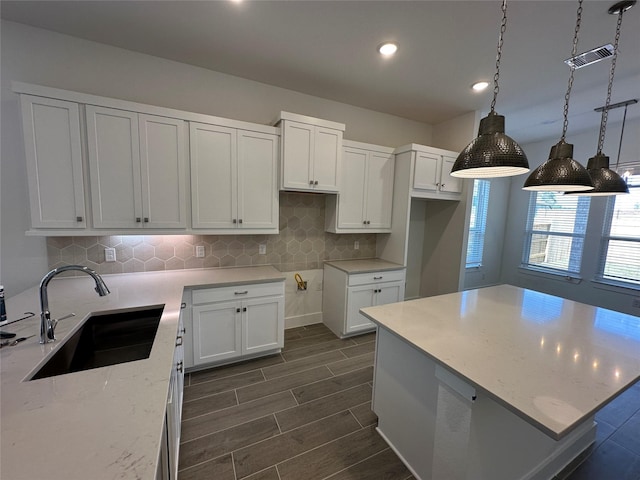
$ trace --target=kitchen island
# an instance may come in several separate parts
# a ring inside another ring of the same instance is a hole
[[[595,440],[595,412],[640,379],[640,318],[507,285],[480,289],[363,309],[362,313],[378,325],[373,402],[373,409],[379,418],[378,430],[418,479],[481,480],[551,479]]]
[[[0,350],[1,376],[0,435],[0,477],[4,480],[37,480],[52,479],[81,480],[120,479],[156,479],[171,375],[175,367],[173,361],[184,289],[284,281],[284,275],[271,266],[220,269],[205,269],[139,273],[102,276],[112,293],[102,298],[95,294],[93,280],[87,276],[54,279],[49,286],[49,305],[53,319],[72,313],[76,316],[59,321],[56,331],[57,341],[39,345],[39,299],[37,286],[6,300],[9,320],[21,317],[24,312],[35,312],[36,316],[1,328],[21,336],[36,335],[23,342]],[[150,306],[164,306],[149,358],[110,366],[28,381],[40,365],[54,353],[88,316],[94,313]]]

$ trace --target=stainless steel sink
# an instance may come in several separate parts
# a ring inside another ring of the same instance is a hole
[[[144,359],[149,357],[164,305],[137,309],[130,309],[102,314],[96,314],[89,317],[77,331],[61,345],[55,353],[29,380],[33,380],[85,370]]]

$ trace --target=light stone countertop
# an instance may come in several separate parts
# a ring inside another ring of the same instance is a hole
[[[17,345],[0,349],[1,378],[0,429],[0,477],[4,480],[52,480],[154,479],[156,470],[173,359],[180,307],[185,286],[194,288],[268,282],[285,280],[285,276],[271,266],[221,269],[205,269],[108,275],[103,277],[112,294],[100,298],[95,292],[93,280],[88,276],[52,279],[48,290],[52,317],[57,319],[73,311],[77,316],[60,321],[56,330],[57,342],[39,345],[39,296],[37,286],[7,299],[8,320],[19,318],[26,310],[37,314],[32,318],[0,328],[21,336],[36,335]],[[42,361],[54,350],[92,313],[119,309],[161,304],[165,306],[149,359],[142,360],[31,381],[25,381]]]
[[[326,261],[325,264],[334,267],[347,273],[348,274],[367,273],[381,271],[405,269],[403,265],[390,262],[380,259],[375,258],[373,259],[362,259]]]
[[[507,285],[501,285],[475,290],[362,309],[362,313],[382,328],[387,329],[470,383],[481,393],[485,393],[554,439],[561,439],[588,417],[640,379],[640,317],[625,314]]]

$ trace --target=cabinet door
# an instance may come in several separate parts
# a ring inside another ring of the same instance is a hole
[[[395,157],[393,154],[370,152],[367,173],[367,185],[365,217],[368,228],[391,228],[391,220],[393,196]]]
[[[457,193],[461,193],[462,189],[463,182],[461,178],[453,177],[450,174],[454,164],[456,160],[456,157],[446,156],[446,155],[442,157],[442,170],[440,184],[440,191],[444,192]]]
[[[378,289],[378,285],[361,285],[363,286],[348,287],[347,296],[347,315],[345,327],[345,334],[356,332],[361,330],[373,328],[375,325],[371,322],[358,311],[362,308],[369,307],[375,305],[375,294],[374,289]]]
[[[311,162],[314,151],[314,135],[315,131],[314,126],[290,121],[284,121],[282,131],[282,150],[283,154],[282,163],[282,187],[286,189],[303,190],[313,190],[313,186],[309,182],[313,182]]]
[[[339,192],[338,184],[341,173],[342,131],[319,127],[315,127],[315,133],[313,163],[311,179],[313,179],[314,185],[314,190],[329,192]]]
[[[376,294],[375,305],[382,305],[390,303],[394,303],[402,301],[404,298],[404,282],[392,282],[394,283],[382,284],[378,285],[379,292]]]
[[[143,221],[145,227],[162,228],[186,228],[186,167],[185,122],[177,119],[139,114],[139,121],[141,169],[141,180],[143,207]]]
[[[131,228],[142,227],[142,198],[140,190],[141,181],[138,124],[138,117],[136,113],[94,106],[86,106],[88,146],[93,220],[94,228]]]
[[[237,137],[236,130],[219,126],[191,123],[190,130],[191,189],[192,201],[192,222],[193,228],[234,228],[237,223],[237,176],[236,159]]]
[[[341,183],[341,189],[338,200],[338,228],[364,228],[364,216],[365,188],[368,153],[364,150],[345,148],[343,151],[343,170],[344,174]]]
[[[75,103],[25,95],[21,95],[22,114],[30,198],[31,218],[32,228],[84,228],[86,224],[79,113],[79,106]]]
[[[243,302],[243,345],[242,354],[247,355],[259,352],[282,348],[284,345],[284,297],[280,296],[276,297],[268,297],[253,299],[249,299]]]
[[[237,212],[239,228],[278,228],[279,199],[277,180],[278,136],[246,131],[238,131],[238,154],[237,159],[238,181],[238,203]]]
[[[194,365],[211,363],[230,358],[240,356],[242,352],[241,320],[241,302],[221,302],[207,305],[194,306],[192,311],[194,358]]]
[[[434,155],[421,152],[416,152],[413,187],[415,189],[437,191],[439,185],[440,179],[439,171],[441,160],[440,155]]]

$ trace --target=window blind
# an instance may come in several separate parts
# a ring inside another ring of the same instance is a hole
[[[482,266],[484,245],[490,190],[490,181],[475,179],[474,183],[471,208],[466,260],[466,268],[472,268]]]

